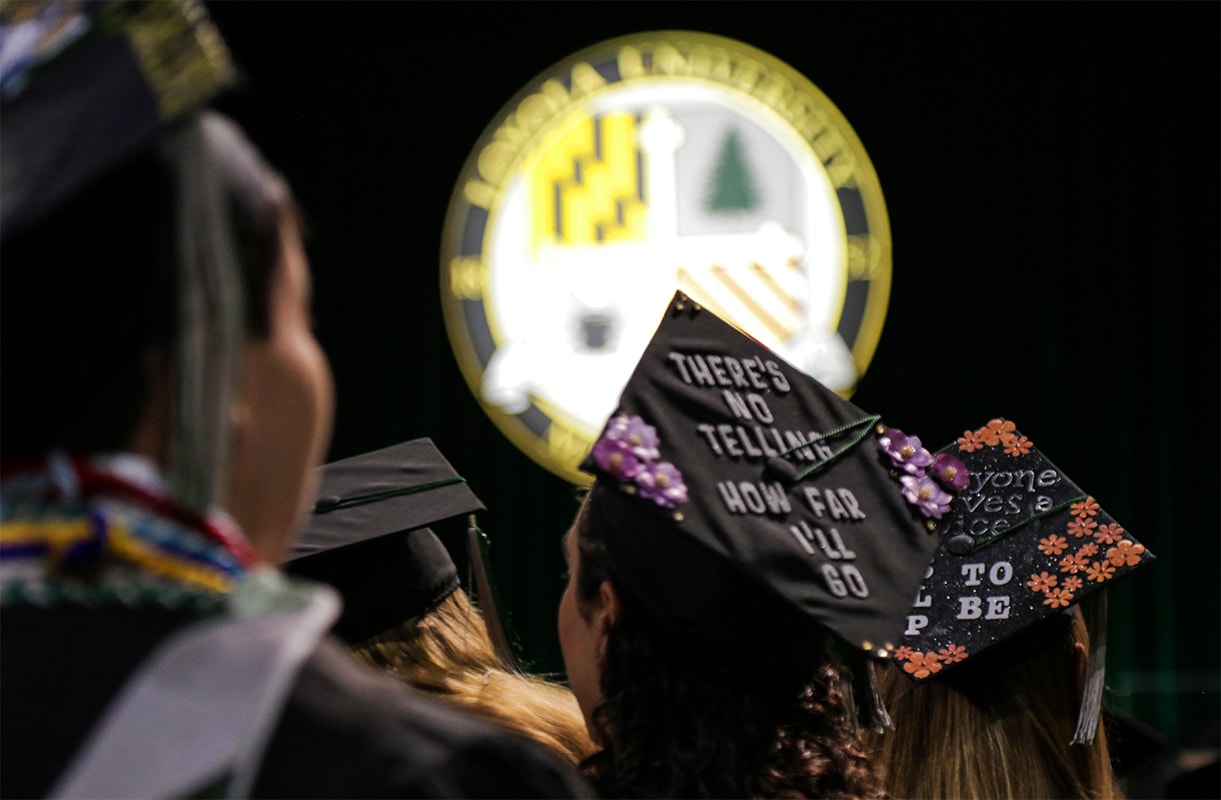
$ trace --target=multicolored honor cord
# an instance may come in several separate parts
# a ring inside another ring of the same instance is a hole
[[[123,596],[135,603],[149,585],[214,593],[227,593],[235,581],[260,560],[242,533],[222,514],[199,514],[182,508],[167,494],[100,467],[85,458],[56,454],[38,461],[5,465],[0,471],[6,489],[0,509],[0,573],[3,577],[3,602],[54,602],[98,596]]]

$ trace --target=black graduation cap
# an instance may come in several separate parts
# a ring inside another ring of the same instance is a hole
[[[923,470],[901,471],[885,446],[899,434],[679,292],[674,295],[656,332],[625,387],[617,407],[581,468],[596,477],[585,512],[605,520],[601,525],[612,573],[627,593],[637,595],[643,608],[668,626],[722,650],[726,657],[764,665],[790,660],[795,652],[822,639],[816,631],[831,630],[852,652],[885,659],[898,640],[913,596],[939,540],[933,532],[952,495],[925,491]],[[923,488],[913,493],[904,487],[904,475]]]
[[[914,681],[943,674],[994,646],[1025,633],[1090,599],[1091,662],[1077,739],[1092,741],[1101,691],[1105,634],[1104,588],[1154,560],[1154,555],[1052,462],[1009,420],[996,418],[938,451],[938,458],[954,458],[962,494],[941,522],[940,546],[911,609],[894,658]]]
[[[172,122],[201,107],[237,80],[237,71],[220,36],[200,0],[8,0],[0,6],[4,45],[0,67],[0,116],[3,120],[4,147],[0,149],[0,225],[6,238],[47,211],[106,168],[139,149]]]
[[[333,462],[320,468],[318,499],[306,526],[291,549],[284,566],[286,572],[326,583],[339,590],[345,606],[334,631],[350,643],[357,643],[427,610],[452,593],[459,585],[458,572],[445,544],[427,527],[486,508],[429,438],[422,438]]]
[[[1110,586],[1112,582],[1155,560],[1153,555],[1016,429],[1014,422],[996,418],[939,451],[962,461],[963,494],[942,521],[941,544],[909,616],[896,657],[910,677],[920,680],[941,672]]]

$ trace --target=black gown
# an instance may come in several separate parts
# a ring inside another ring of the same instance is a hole
[[[267,747],[253,790],[254,797],[339,798],[445,797],[449,798],[592,797],[591,791],[574,770],[533,741],[501,729],[415,691],[355,661],[337,640],[327,639],[302,667]],[[0,610],[0,797],[29,798],[45,796],[124,682],[158,642],[192,618],[182,613],[145,610],[11,607]]]

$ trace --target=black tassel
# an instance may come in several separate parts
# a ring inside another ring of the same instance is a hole
[[[470,515],[469,520],[467,543],[467,552],[470,568],[473,574],[471,584],[477,604],[483,616],[491,641],[504,669],[511,672],[520,672],[501,614],[499,596],[491,575],[488,553],[489,544],[487,535],[477,526],[474,515]]]
[[[872,659],[866,656],[860,656],[853,670],[854,695],[858,703],[857,714],[860,725],[869,730],[880,733],[893,729],[893,724],[880,693],[876,679],[875,666]]]

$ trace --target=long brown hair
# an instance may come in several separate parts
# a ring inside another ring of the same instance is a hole
[[[878,671],[878,685],[896,729],[882,734],[868,734],[865,740],[886,788],[897,798],[1106,798],[1118,796],[1104,730],[1100,725],[1093,745],[1071,745],[1081,696],[1081,653],[1088,651],[1088,631],[1079,613],[1049,621],[1038,639],[1023,638],[996,646],[999,652],[981,654],[979,663],[964,663],[945,676],[916,685],[892,663]]]
[[[885,798],[855,734],[840,672],[828,661],[798,663],[761,675],[726,662],[694,641],[658,625],[633,598],[620,591],[620,612],[609,633],[601,676],[602,704],[591,715],[605,748],[584,764],[587,776],[602,797],[668,797]],[[576,578],[578,610],[586,615],[603,580],[614,582],[600,535],[583,507],[574,526],[580,552]]]
[[[430,611],[403,622],[353,647],[355,655],[365,662],[386,670],[408,685],[430,693],[534,739],[575,765],[595,750],[574,695],[564,686],[534,675],[505,669],[497,656],[482,615],[460,587]]]

